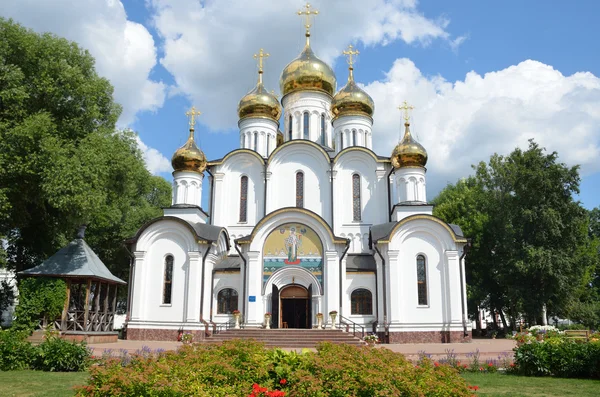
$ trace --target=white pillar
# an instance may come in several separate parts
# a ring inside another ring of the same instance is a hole
[[[200,307],[201,279],[201,254],[197,251],[190,251],[188,254],[188,272],[187,288],[188,290],[186,296],[183,298],[187,300],[185,307],[186,307],[186,322],[199,322]]]
[[[146,300],[144,299],[145,293],[145,286],[146,266],[144,266],[144,262],[146,251],[133,251],[134,259],[134,279],[132,284],[129,288],[134,287],[133,295],[132,297],[131,320],[139,320],[144,317]]]
[[[253,326],[258,326],[262,324],[264,320],[262,310],[262,306],[258,297],[262,296],[262,271],[263,267],[261,261],[261,253],[257,251],[251,251],[247,253],[248,259],[247,267],[248,273],[246,276],[246,286],[247,296],[241,298],[246,300],[246,310],[247,312],[245,317],[248,325]],[[249,302],[250,295],[256,297],[254,302]]]

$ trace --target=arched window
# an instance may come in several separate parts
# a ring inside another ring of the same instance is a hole
[[[255,132],[254,135],[254,150],[257,151],[258,149],[258,133]]]
[[[270,143],[271,138],[270,135],[267,134],[266,137],[266,156],[268,156],[269,155]]]
[[[240,205],[239,218],[239,222],[247,222],[247,204],[248,182],[248,176],[241,176],[240,195]]]
[[[355,146],[357,145],[357,132],[356,130],[352,130],[352,144],[350,145]]]
[[[321,114],[321,143],[324,147],[326,144],[326,139],[325,120],[325,114]]]
[[[355,289],[351,294],[351,315],[372,315],[373,311],[372,306],[372,295],[370,291],[366,289]]]
[[[292,140],[293,122],[293,120],[292,115],[289,115],[289,120],[288,133],[289,139],[287,140]]]
[[[352,186],[353,220],[355,221],[361,221],[361,196],[360,175],[356,174],[352,174]]]
[[[417,277],[418,299],[418,305],[428,305],[427,290],[427,280],[426,261],[424,255],[417,255]]]
[[[231,288],[226,288],[219,291],[217,298],[217,314],[231,314],[234,310],[238,310],[238,295],[237,291]]]
[[[309,119],[310,117],[308,112],[305,112],[303,115],[303,138],[308,140],[309,138]]]
[[[344,131],[340,132],[340,151],[344,149],[344,142],[343,138],[344,134],[343,132]]]
[[[172,255],[168,255],[165,259],[164,273],[163,288],[163,295],[162,304],[171,304],[172,300],[172,287],[173,271],[173,267],[174,259]]]
[[[297,174],[296,172],[296,207],[303,208],[304,186],[304,176],[302,172],[298,172]]]

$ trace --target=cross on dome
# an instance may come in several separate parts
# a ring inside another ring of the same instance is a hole
[[[309,45],[310,29],[312,25],[311,21],[311,17],[319,14],[319,10],[311,10],[311,5],[307,2],[305,6],[304,5],[304,10],[297,11],[297,15],[298,15],[304,18],[304,26],[306,30],[307,45]]]
[[[196,110],[195,106],[192,106],[190,110],[185,113],[185,115],[189,118],[189,122],[190,130],[194,131],[195,122],[196,124],[195,116],[197,116],[201,115],[201,112],[197,110]]]
[[[254,59],[258,60],[259,83],[262,83],[263,65],[264,58],[266,58],[270,56],[270,54],[269,53],[265,53],[263,49],[261,48],[258,53],[253,55]]]
[[[414,106],[408,104],[407,100],[403,101],[402,105],[398,107],[399,110],[404,111],[404,119],[407,124],[410,119],[410,111],[414,109]]]
[[[354,49],[353,45],[349,45],[347,50],[343,51],[342,50],[342,54],[347,56],[347,61],[349,65],[349,80],[353,80],[353,67],[354,61],[353,56],[358,55],[359,51]]]

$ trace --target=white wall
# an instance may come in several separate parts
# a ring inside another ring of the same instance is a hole
[[[278,122],[265,118],[253,118],[245,118],[239,122],[240,134],[240,148],[243,148],[256,151],[263,157],[268,157],[276,147],[276,140],[278,128]],[[257,147],[254,146],[256,142]]]
[[[345,317],[358,324],[365,325],[367,333],[371,331],[371,324],[377,319],[376,312],[376,284],[375,273],[357,272],[348,272],[346,275],[346,286],[343,304],[344,308],[343,312]],[[366,289],[370,291],[372,295],[372,315],[363,315],[351,314],[351,292],[357,289]]]
[[[304,113],[309,112],[309,140],[321,145],[321,115],[325,115],[325,126],[326,146],[332,147],[333,135],[330,109],[332,98],[326,94],[315,91],[301,91],[288,94],[283,98],[284,112],[283,124],[281,129],[284,135],[284,140],[289,142],[289,117],[292,116],[292,140],[299,139],[304,139]]]
[[[240,272],[221,272],[217,271],[214,276],[213,287],[212,321],[216,323],[226,323],[234,320],[233,316],[229,314],[217,314],[217,307],[218,303],[217,298],[219,291],[226,288],[231,288],[237,291],[238,295],[238,309],[241,311],[243,307],[243,299],[242,280]]]

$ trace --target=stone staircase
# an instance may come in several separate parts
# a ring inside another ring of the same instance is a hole
[[[352,333],[348,333],[341,330],[292,329],[230,329],[213,335],[205,339],[205,343],[217,343],[234,339],[252,339],[263,343],[269,347],[302,348],[314,348],[320,342],[325,341],[340,344],[342,343],[356,345],[361,345],[365,343],[358,337],[354,337]]]

